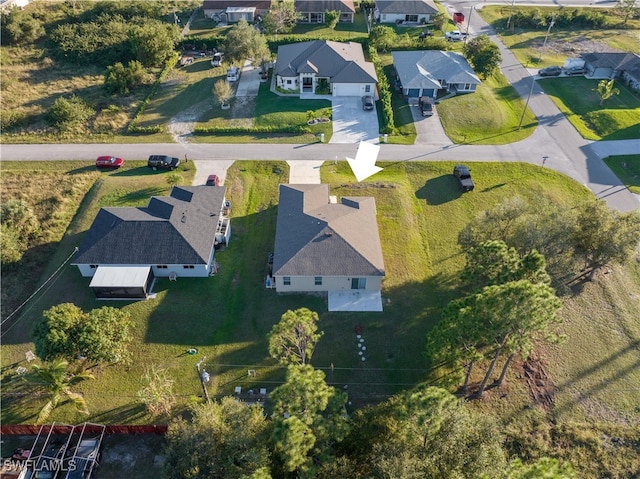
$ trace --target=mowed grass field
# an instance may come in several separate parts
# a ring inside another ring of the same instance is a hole
[[[77,386],[87,398],[91,415],[84,418],[67,405],[57,409],[51,419],[73,423],[85,420],[109,423],[165,422],[168,418],[150,418],[136,398],[145,370],[152,366],[166,368],[175,381],[174,392],[180,401],[179,412],[202,393],[194,365],[201,360],[213,379],[207,388],[213,397],[232,394],[235,387],[271,389],[282,382],[285,373],[268,357],[266,335],[285,310],[305,306],[319,313],[323,336],[316,349],[312,364],[325,370],[329,382],[339,387],[348,383],[353,406],[375,402],[430,378],[422,354],[426,332],[438,321],[440,309],[459,294],[458,275],[465,261],[456,243],[457,234],[473,216],[516,194],[530,201],[552,201],[573,204],[591,195],[580,185],[548,169],[518,164],[474,164],[475,192],[461,196],[450,173],[452,163],[386,163],[384,171],[362,183],[355,183],[345,162],[326,164],[321,170],[323,182],[331,184],[331,194],[375,196],[387,276],[383,288],[384,313],[328,313],[324,298],[304,295],[278,295],[264,287],[268,252],[273,250],[279,184],[288,180],[286,163],[236,162],[227,174],[227,196],[232,202],[232,237],[228,248],[215,254],[221,270],[213,277],[202,279],[159,280],[156,285],[157,298],[142,302],[108,303],[128,310],[134,321],[133,364],[93,369],[96,378]],[[556,417],[561,420],[630,422],[638,419],[638,362],[640,276],[637,263],[604,274],[574,297],[565,298],[563,330],[569,335],[565,344],[539,349],[551,378],[558,383]],[[63,302],[72,302],[87,310],[105,305],[93,299],[86,278],[81,277],[75,267],[67,266],[41,294],[28,304],[13,327],[2,329],[2,418],[5,423],[31,423],[43,399],[37,399],[15,373],[16,366],[25,365],[25,352],[33,349],[29,333],[44,309]],[[164,173],[153,173],[141,165],[131,164],[127,170],[101,175],[81,205],[48,269],[51,273],[77,244],[102,205],[145,205],[149,196],[168,192]],[[517,366],[509,373],[508,400],[502,398],[503,391],[490,393],[482,405],[495,413],[511,416],[530,407],[531,401]],[[357,354],[354,330],[360,324],[367,347],[367,361],[363,364]],[[187,184],[193,171],[181,171]],[[185,353],[192,346],[199,350],[194,356]],[[248,369],[257,371],[249,378]]]

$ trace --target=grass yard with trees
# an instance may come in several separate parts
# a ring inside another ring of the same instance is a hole
[[[571,206],[591,196],[582,186],[548,169],[520,164],[475,164],[474,177],[478,186],[472,195],[460,195],[450,172],[452,163],[391,163],[371,181],[354,185],[346,162],[323,166],[322,177],[337,196],[364,195],[375,196],[387,273],[383,288],[384,313],[328,313],[324,299],[302,295],[276,296],[264,287],[267,253],[272,250],[277,209],[277,186],[289,175],[286,164],[238,161],[229,171],[226,183],[233,206],[233,242],[216,256],[221,268],[216,276],[205,279],[158,280],[156,299],[118,305],[131,316],[131,350],[135,359],[130,365],[100,365],[88,371],[95,377],[74,385],[72,391],[83,394],[90,416],[80,415],[70,403],[54,409],[50,418],[65,422],[90,421],[113,423],[162,422],[185,411],[202,393],[194,365],[206,355],[203,366],[212,376],[208,389],[213,399],[232,394],[236,385],[244,391],[265,387],[270,391],[285,381],[285,370],[269,357],[268,333],[286,311],[305,307],[319,315],[318,330],[322,334],[313,351],[312,365],[323,372],[329,385],[349,384],[349,409],[377,403],[426,381],[435,385],[443,381],[430,369],[423,355],[427,332],[435,325],[447,303],[465,293],[459,276],[466,260],[458,244],[458,234],[483,210],[491,209],[515,195],[535,205],[544,197],[548,202]],[[562,298],[560,334],[567,334],[566,342],[556,345],[536,344],[535,357],[546,376],[543,389],[553,390],[552,403],[530,408],[540,390],[527,386],[527,364],[515,358],[501,387],[489,387],[483,400],[470,406],[495,417],[506,437],[506,449],[528,461],[549,455],[571,461],[584,478],[596,471],[611,470],[621,477],[640,466],[629,454],[629,425],[637,421],[637,360],[633,345],[640,337],[637,323],[640,269],[635,262],[606,269],[591,282],[578,283]],[[32,346],[31,330],[45,309],[68,301],[87,311],[100,307],[74,266],[66,266],[54,282],[21,313],[18,324],[3,334],[2,414],[4,423],[32,422],[45,401],[34,401],[28,387],[14,372]],[[145,205],[150,194],[166,194],[168,186],[163,173],[152,173],[141,163],[128,162],[123,171],[100,173],[62,239],[47,271],[51,273],[80,241],[100,206]],[[148,383],[150,368],[166,372],[177,402],[170,414],[151,415],[137,395]],[[367,344],[367,367],[361,365],[355,346],[355,327],[360,325]],[[3,194],[25,164],[4,163]],[[93,166],[70,161],[69,173],[81,175]],[[606,449],[602,437],[626,438],[614,449]],[[570,447],[580,429],[587,443],[583,448]],[[48,163],[41,163],[32,177],[47,176]],[[478,369],[470,378],[471,384],[480,384],[482,372]],[[530,435],[539,430],[547,431],[539,441],[532,441]],[[193,346],[199,350],[194,357],[185,353]],[[193,171],[180,171],[187,181]],[[255,375],[248,378],[246,369],[254,369]],[[499,359],[496,372],[504,365]]]

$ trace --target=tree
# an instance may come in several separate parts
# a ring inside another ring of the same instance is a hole
[[[611,263],[623,263],[635,250],[640,240],[640,212],[636,210],[628,213],[619,213],[609,210],[605,202],[601,200],[596,200],[588,203],[579,208],[575,230],[571,233],[571,240],[578,254],[582,257],[584,264],[583,270],[589,272],[589,278],[593,279],[599,269]]]
[[[638,7],[635,0],[618,0],[616,5],[614,8],[614,12],[619,16],[623,18],[623,25],[626,25],[629,19],[630,18],[637,17],[640,13],[640,7]]]
[[[176,401],[173,392],[173,386],[174,382],[169,376],[165,369],[152,367],[148,369],[142,379],[145,385],[137,394],[139,399],[143,402],[148,412],[154,416],[169,415]]]
[[[166,182],[171,186],[177,185],[181,183],[183,179],[182,175],[177,172],[173,172],[166,176]]]
[[[234,93],[233,88],[230,83],[222,79],[216,81],[213,87],[213,94],[216,98],[222,108],[226,108],[230,99],[232,98]]]
[[[336,30],[335,29],[339,21],[341,13],[337,10],[326,10],[324,16],[326,25],[332,30]]]
[[[244,63],[246,59],[256,60],[263,57],[268,49],[266,38],[257,30],[242,19],[230,29],[225,40],[225,56],[232,61]]]
[[[344,413],[347,398],[345,394],[326,384],[324,373],[308,365],[289,365],[285,383],[273,390],[270,396],[273,404],[273,412],[275,420],[273,441],[277,442],[286,439],[300,445],[298,451],[302,451],[311,440],[308,432],[299,425],[302,424],[308,428],[313,438],[312,447],[308,449],[307,458],[303,461],[305,470],[310,470],[312,464],[317,465],[328,460],[332,455],[333,445],[343,439],[348,430],[348,421]],[[302,457],[291,457],[286,453],[279,456],[282,463],[286,465],[290,461],[301,463]],[[286,448],[277,445],[276,450],[284,452]],[[287,437],[288,428],[295,437]],[[298,419],[293,421],[286,421],[293,417]],[[280,431],[277,435],[275,431]]]
[[[498,68],[502,59],[499,47],[489,39],[488,35],[480,35],[466,42],[463,48],[463,53],[480,77],[485,78],[493,74]]]
[[[198,477],[214,479],[268,478],[269,454],[266,445],[270,432],[270,425],[267,421],[260,406],[243,403],[232,397],[225,397],[220,401],[194,406],[189,421],[179,418],[170,423],[166,436],[167,443],[164,466],[166,477],[192,479]]]
[[[49,120],[52,125],[63,131],[68,131],[85,124],[89,119],[95,115],[95,110],[90,106],[81,98],[73,94],[70,98],[60,97],[55,100],[49,112]]]
[[[390,26],[378,25],[371,29],[369,37],[370,45],[374,47],[378,51],[390,51],[396,43],[398,35],[396,33]]]
[[[598,91],[597,92],[600,98],[600,105],[602,106],[605,101],[615,95],[619,95],[620,91],[619,89],[614,87],[615,83],[614,79],[609,80],[600,80],[597,87],[594,91]]]
[[[134,58],[147,67],[155,67],[160,66],[174,54],[175,48],[180,38],[179,31],[175,25],[169,25],[160,21],[154,20],[150,20],[142,25],[138,25],[131,30],[130,37]]]
[[[131,320],[129,313],[117,308],[105,306],[90,311],[83,322],[78,325],[78,353],[88,360],[100,364],[127,362],[130,357],[129,345],[132,339],[130,332]]]
[[[293,416],[277,421],[276,421],[272,439],[274,446],[274,451],[282,461],[285,470],[289,472],[298,471],[300,477],[312,477],[308,475],[310,471],[311,459],[308,455],[315,443],[316,439],[310,428],[301,420],[297,416]]]
[[[36,355],[46,361],[53,360],[57,358],[65,358],[74,361],[79,353],[78,343],[79,325],[85,321],[87,315],[79,307],[72,303],[64,303],[52,307],[43,312],[43,319],[34,326],[33,335]]]
[[[27,381],[32,385],[45,390],[49,397],[48,402],[41,408],[36,421],[37,424],[41,424],[47,421],[48,418],[53,410],[68,400],[75,406],[76,410],[84,414],[89,414],[86,402],[82,394],[74,392],[70,389],[76,384],[84,380],[94,378],[91,374],[84,372],[73,373],[68,371],[68,362],[62,359],[57,359],[43,366],[39,365],[33,365],[31,373],[27,377]]]
[[[306,364],[310,360],[317,341],[321,338],[323,333],[317,333],[317,323],[319,319],[318,314],[306,308],[301,308],[294,311],[290,310],[283,314],[280,321],[274,325],[268,335],[269,345],[269,352],[271,356],[282,364]]]
[[[125,361],[129,358],[128,346],[131,340],[130,329],[131,321],[128,313],[113,307],[104,307],[92,310],[88,313],[83,312],[80,308],[71,303],[63,303],[43,312],[43,319],[35,325],[33,332],[36,354],[44,360],[50,360],[61,358],[72,361],[80,357],[98,363],[121,362]]]
[[[0,263],[5,267],[20,261],[24,252],[24,246],[17,232],[12,228],[0,223]]]
[[[300,17],[300,15],[295,9],[294,1],[284,1],[272,4],[272,5],[269,11],[265,16],[262,23],[265,28],[265,31],[269,34],[287,33],[291,32],[296,23]]]
[[[116,93],[124,95],[128,94],[134,89],[151,81],[153,76],[147,72],[143,65],[138,61],[132,60],[125,66],[120,62],[108,67],[106,72],[104,81],[106,90],[110,93]]]
[[[444,26],[448,23],[448,18],[443,12],[439,12],[434,15],[430,17],[431,23],[433,24],[434,28],[443,31]]]
[[[7,43],[13,45],[19,45],[32,44],[41,38],[46,34],[43,22],[32,14],[20,8],[13,8],[6,12],[2,12],[0,17],[2,22],[2,37],[3,43]]]

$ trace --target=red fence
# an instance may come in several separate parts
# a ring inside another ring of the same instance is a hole
[[[164,435],[167,431],[167,425],[106,425],[105,434],[126,434],[135,435],[148,434]],[[37,435],[42,426],[34,425],[2,425],[0,428],[0,435]],[[47,433],[53,428],[53,434],[67,434],[71,432],[71,428],[69,425],[57,424],[52,425],[47,425],[43,426],[43,431]],[[87,424],[84,430],[89,434],[102,432],[102,426],[97,425]]]

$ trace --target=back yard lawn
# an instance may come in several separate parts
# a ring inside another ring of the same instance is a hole
[[[580,185],[555,172],[530,165],[512,164],[473,164],[477,187],[473,194],[460,195],[451,173],[452,163],[394,163],[366,183],[356,184],[345,162],[323,166],[322,180],[331,184],[333,195],[374,195],[378,206],[378,219],[387,273],[383,288],[384,313],[327,313],[325,299],[302,295],[278,295],[264,288],[268,252],[273,250],[279,184],[287,180],[288,169],[285,163],[237,162],[228,172],[226,184],[233,207],[233,236],[228,249],[218,252],[219,273],[207,279],[160,280],[156,285],[157,297],[150,301],[116,304],[129,311],[135,322],[134,361],[131,365],[103,367],[93,371],[97,377],[78,386],[87,398],[91,414],[88,418],[79,415],[68,405],[56,410],[52,419],[65,422],[144,423],[168,419],[149,417],[136,398],[145,369],[154,366],[167,369],[175,381],[174,392],[180,401],[178,412],[202,393],[194,365],[206,356],[203,366],[211,375],[210,392],[212,396],[233,394],[234,388],[272,390],[284,378],[284,371],[269,360],[265,335],[286,310],[305,306],[320,313],[320,328],[325,332],[314,355],[313,365],[326,371],[329,382],[338,386],[349,384],[349,393],[354,406],[377,401],[422,381],[428,376],[422,354],[426,333],[438,319],[441,307],[460,293],[457,276],[464,261],[455,241],[461,228],[480,211],[516,194],[533,201],[577,202],[590,194]],[[2,420],[8,423],[31,422],[41,400],[34,400],[14,370],[24,363],[25,351],[33,349],[29,333],[44,309],[69,300],[86,310],[104,305],[92,299],[87,282],[74,267],[67,267],[50,287],[24,310],[19,326],[7,332],[2,344]],[[86,200],[63,242],[68,250],[80,242],[99,206],[143,203],[148,193],[139,181],[162,176],[135,169],[108,177]],[[368,346],[366,367],[361,362],[354,344],[354,329],[361,324]],[[597,401],[618,404],[619,400],[598,396]],[[193,346],[199,350],[197,356],[185,354]],[[528,404],[524,394],[516,403]]]

